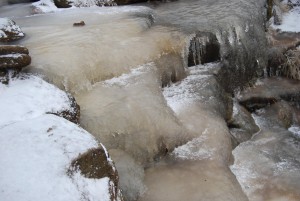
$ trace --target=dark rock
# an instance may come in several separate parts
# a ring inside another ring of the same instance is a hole
[[[0,55],[0,70],[13,69],[20,71],[23,67],[28,66],[31,62],[31,58],[29,55],[25,54],[8,54],[6,55]]]
[[[188,60],[188,67],[193,66],[210,62],[214,62],[215,61],[220,60],[220,45],[215,35],[211,33],[207,32],[198,32],[195,37],[192,38],[190,42]]]
[[[80,107],[77,103],[75,99],[72,95],[68,94],[69,100],[71,104],[71,108],[70,110],[66,110],[60,111],[56,113],[47,113],[49,114],[53,114],[64,118],[76,124],[79,124],[80,112]]]
[[[146,2],[149,0],[114,0],[114,2],[118,5],[125,5],[129,4],[140,3]]]
[[[9,0],[7,2],[10,4],[27,3],[40,1],[38,0]]]
[[[0,48],[0,55],[13,54],[29,54],[29,52],[27,48],[23,46],[9,45],[1,45]]]
[[[245,107],[248,111],[252,112],[256,110],[273,104],[280,101],[280,100],[284,100],[290,102],[300,102],[300,81],[294,80],[278,77],[274,77],[270,78],[259,80],[258,84],[253,87],[243,91],[238,99],[239,103]]]
[[[99,147],[99,148],[90,149],[89,151],[85,153],[78,156],[78,158],[72,161],[71,166],[68,171],[68,174],[71,176],[76,172],[78,171],[87,178],[96,179],[100,179],[106,177],[110,179],[109,185],[110,183],[110,189],[109,189],[111,196],[111,201],[114,201],[120,198],[122,199],[119,188],[119,178],[118,173],[113,162],[109,157],[103,147]]]
[[[25,35],[20,28],[15,22],[7,18],[0,18],[0,42],[9,42],[13,41],[18,40],[24,37]]]
[[[73,26],[76,27],[85,26],[85,22],[83,21],[81,21],[77,23],[73,23]]]
[[[22,46],[8,45],[2,45],[4,46],[0,46],[0,71],[5,72],[6,72],[9,70],[21,71],[22,68],[29,65],[31,62],[31,57],[28,55],[29,53],[28,49]]]
[[[251,135],[259,131],[259,127],[256,124],[250,113],[242,106],[237,103],[234,103],[234,105],[233,114],[231,118],[228,122],[229,127],[234,128],[242,129],[243,130],[250,133],[250,135]]]
[[[253,112],[256,110],[263,108],[269,105],[273,104],[277,102],[277,99],[273,97],[250,97],[252,98],[242,101],[240,101],[240,104],[244,106],[248,111]]]
[[[72,7],[71,3],[73,3],[68,0],[54,0],[54,3],[56,7],[61,8],[68,8]]]

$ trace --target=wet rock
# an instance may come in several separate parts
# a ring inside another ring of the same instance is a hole
[[[7,18],[0,18],[0,42],[9,42],[13,41],[18,40],[24,37],[25,35],[20,28],[14,21]]]
[[[248,111],[253,112],[256,110],[263,108],[269,105],[273,104],[277,102],[277,99],[273,97],[250,97],[252,98],[242,101],[240,101],[240,104],[244,106]]]
[[[8,0],[7,2],[10,4],[26,3],[40,1],[38,0]]]
[[[245,142],[249,140],[250,140],[254,133],[250,133],[249,131],[245,131],[244,129],[236,128],[231,128],[230,130],[232,146],[233,149],[239,145],[240,143]]]
[[[72,7],[71,2],[72,4],[72,1],[66,0],[54,0],[54,4],[59,8],[67,8]]]
[[[112,0],[92,0],[88,1],[84,0],[54,0],[54,4],[59,8],[68,8],[73,6],[78,7],[82,7],[99,6],[111,6],[115,5],[115,2]]]
[[[207,63],[212,62],[219,60],[220,60],[220,45],[215,35],[211,33],[207,32],[198,32],[195,37],[192,38],[190,42],[189,52],[188,59],[188,66],[195,66],[195,65]]]
[[[71,175],[75,172],[78,171],[87,178],[96,179],[107,177],[110,179],[110,185],[109,189],[111,197],[110,196],[111,201],[119,200],[123,200],[122,197],[119,187],[119,178],[118,173],[113,162],[109,157],[107,152],[103,147],[99,147],[99,148],[90,149],[89,151],[85,153],[78,156],[78,158],[72,161],[71,166],[68,171],[68,174]]]
[[[278,77],[271,77],[273,78],[268,78],[260,80],[257,83],[254,87],[248,89],[243,91],[240,95],[238,99],[239,103],[245,107],[248,111],[252,112],[258,109],[263,108],[269,105],[271,105],[281,100],[284,100],[290,102],[296,102],[300,101],[300,81],[294,80]]]
[[[73,26],[76,27],[85,26],[85,22],[83,21],[81,21],[77,23],[73,23]]]
[[[256,124],[250,112],[249,112],[242,106],[235,102],[234,105],[232,118],[227,122],[230,129],[230,132],[233,137],[238,144],[248,140],[252,137],[253,134],[259,131],[259,127]]]
[[[118,5],[124,5],[138,3],[146,2],[149,0],[114,0],[114,2]]]
[[[28,55],[29,53],[28,49],[22,46],[8,46],[4,45],[6,46],[0,46],[0,71],[6,71],[11,69],[17,71],[21,71],[22,68],[29,65],[31,62],[31,57]]]

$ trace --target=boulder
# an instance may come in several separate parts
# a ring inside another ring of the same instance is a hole
[[[0,18],[0,42],[9,42],[17,40],[23,38],[25,35],[20,28],[14,21],[7,18]]]
[[[54,0],[54,4],[59,8],[67,8],[72,7],[72,1],[68,0]]]
[[[13,46],[3,45],[5,46],[0,46],[0,71],[6,71],[12,69],[18,71],[20,71],[23,67],[28,66],[31,62],[31,57],[28,55],[29,53],[28,49],[22,46]]]
[[[84,177],[91,179],[99,179],[103,178],[108,177],[110,181],[109,184],[110,200],[112,201],[122,199],[121,193],[119,189],[119,178],[118,173],[113,162],[108,155],[107,150],[103,147],[94,148],[80,155],[76,159],[72,161],[71,166],[68,171],[69,177],[74,177],[74,173],[79,171]]]

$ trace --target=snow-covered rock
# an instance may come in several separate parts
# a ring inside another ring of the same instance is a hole
[[[53,1],[54,0],[40,0],[40,1],[33,3],[32,4],[32,12],[33,14],[37,14],[53,12],[57,11],[58,9],[55,5]]]
[[[78,7],[83,7],[100,6],[111,6],[115,4],[113,0],[54,0],[55,5],[59,8],[68,8],[73,6]]]
[[[2,45],[4,46],[0,46],[0,71],[5,71],[8,69],[13,69],[19,71],[24,67],[30,64],[31,62],[31,56],[30,58],[29,53],[28,49],[22,46],[18,46],[12,45],[13,46],[6,45]]]
[[[0,18],[0,42],[8,42],[20,39],[24,37],[25,35],[20,28],[14,21],[7,18]]]
[[[8,85],[0,84],[0,127],[20,121],[35,118],[47,113],[53,113],[58,114],[64,111],[70,111],[70,113],[75,112],[68,94],[60,90],[54,86],[46,82],[40,78],[36,76],[30,75],[28,76],[22,75],[18,78],[11,79]]]
[[[8,85],[0,84],[0,173],[0,201],[6,201],[29,200],[42,200],[46,201],[50,200],[63,201],[67,200],[72,201],[92,200],[99,201],[112,201],[123,200],[118,186],[118,175],[114,165],[103,145],[98,143],[91,134],[81,128],[77,125],[59,116],[49,113],[54,113],[58,114],[62,111],[72,111],[72,101],[68,95],[54,86],[33,75],[19,75],[18,78],[14,78],[10,80]]]
[[[34,119],[30,119],[5,126],[0,129],[0,151],[1,155],[0,162],[0,200],[5,201],[32,200],[57,201],[67,201],[95,200],[104,201],[117,200],[117,198],[111,200],[111,189],[114,189],[114,183],[109,177],[97,178],[88,178],[81,173],[80,169],[75,170],[71,175],[68,170],[73,160],[77,157],[90,149],[99,148],[99,146],[95,139],[88,133],[74,124],[62,118],[50,114],[46,114]]]

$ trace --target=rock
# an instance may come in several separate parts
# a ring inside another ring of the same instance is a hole
[[[188,60],[188,66],[193,66],[210,62],[214,62],[215,61],[220,60],[220,45],[215,35],[211,33],[207,32],[198,32],[195,37],[192,38],[190,42]]]
[[[68,97],[70,102],[70,108],[67,109],[62,111],[59,111],[55,113],[51,112],[47,112],[47,114],[53,114],[64,118],[74,123],[79,125],[80,111],[80,107],[77,103],[75,99],[71,94],[67,94]]]
[[[42,0],[44,1],[39,1],[31,4],[31,14],[38,14],[54,12],[58,10],[58,8],[57,8],[52,0]]]
[[[109,191],[111,195],[110,199],[112,200],[110,201],[118,200],[122,200],[122,196],[120,191],[118,181],[119,183],[119,178],[118,173],[113,162],[109,157],[107,152],[104,147],[98,147],[100,148],[95,148],[91,149],[85,153],[78,156],[78,158],[72,161],[71,166],[68,171],[68,174],[73,175],[74,172],[80,171],[80,172],[84,177],[92,179],[100,179],[106,177],[110,178],[109,187]]]
[[[75,27],[85,26],[85,22],[83,21],[79,21],[81,22],[75,23],[72,25]]]
[[[0,42],[9,42],[17,40],[23,38],[25,35],[20,28],[15,22],[7,18],[0,18]]]
[[[29,52],[27,48],[23,46],[11,45],[0,45],[0,55],[13,54],[29,54]]]
[[[84,0],[54,0],[54,4],[59,8],[68,8],[73,6],[78,7],[82,7],[99,6],[111,6],[115,5],[115,2],[112,0],[92,0],[88,1]]]
[[[263,108],[267,106],[283,100],[290,102],[300,102],[300,81],[294,80],[278,77],[274,77],[270,78],[266,78],[258,81],[256,86],[243,91],[240,95],[238,99],[239,103],[245,107],[248,111],[252,112],[258,109]]]
[[[28,66],[31,62],[31,57],[28,55],[29,53],[28,49],[22,46],[13,46],[3,45],[5,46],[0,46],[0,71],[6,71],[11,69],[13,70],[20,71],[23,67]]]
[[[239,144],[240,143],[249,140],[252,136],[255,133],[259,131],[259,127],[256,124],[250,113],[242,106],[235,102],[234,105],[233,110],[233,114],[230,120],[227,122],[230,129],[230,132]]]
[[[40,1],[38,0],[8,0],[7,2],[10,4],[26,3]]]
[[[124,5],[138,3],[146,2],[149,0],[114,0],[114,2],[118,5]]]
[[[72,7],[72,1],[68,0],[54,0],[54,4],[59,8],[67,8]]]
[[[249,99],[242,101],[240,101],[240,104],[244,106],[248,111],[253,112],[256,110],[263,108],[269,105],[273,104],[277,102],[277,99],[273,97],[261,97],[257,96],[259,97],[252,97]]]

